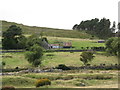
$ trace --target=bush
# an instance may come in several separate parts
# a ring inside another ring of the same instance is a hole
[[[4,88],[3,86],[1,90],[14,90],[16,89],[12,86],[5,86]]]
[[[57,65],[59,66],[55,68],[65,70],[70,70],[70,68],[63,64],[59,64],[61,65]]]
[[[40,79],[36,81],[35,86],[37,87],[47,85],[51,85],[51,81],[48,79]]]

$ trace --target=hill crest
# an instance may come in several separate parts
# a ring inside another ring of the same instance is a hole
[[[24,34],[41,34],[39,33],[43,32],[44,36],[50,36],[57,37],[61,37],[76,38],[83,38],[84,39],[89,38],[89,39],[93,36],[89,34],[88,34],[84,31],[69,30],[65,29],[59,29],[53,28],[43,27],[33,26],[29,26],[21,24],[17,24],[19,23],[4,21],[3,19],[2,24],[2,31],[4,31],[8,29],[10,27],[8,26],[15,25],[16,25],[20,27],[21,28],[22,28]]]

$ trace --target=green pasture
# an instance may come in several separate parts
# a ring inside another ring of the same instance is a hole
[[[50,53],[44,53],[43,60],[41,66],[44,67],[52,67],[56,66],[60,64],[65,64],[69,66],[78,66],[78,67],[84,64],[79,60],[80,58],[80,54],[82,53],[78,52],[71,53],[69,52],[52,52]],[[95,47],[104,46],[104,43],[97,43],[98,40],[81,39],[74,38],[70,38],[54,37],[47,37],[49,42],[50,43],[54,43],[58,41],[61,42],[71,42],[72,44],[75,48],[72,49],[81,49],[81,47],[90,47],[97,46]],[[26,53],[24,52],[17,53],[19,52],[15,53],[4,53],[1,55],[6,56],[12,56],[12,58],[2,58],[2,60],[6,62],[5,68],[13,68],[17,67],[17,66],[22,68],[31,67],[31,63],[30,65],[27,60],[26,61],[24,54]],[[108,57],[104,55],[97,55],[96,53],[94,60],[90,63],[93,64],[101,64],[99,63],[113,64],[118,63],[117,60],[118,59],[114,56],[110,56]],[[51,54],[52,54],[52,56],[48,55]]]
[[[105,43],[98,43],[98,39],[91,40],[89,39],[84,39],[70,38],[56,37],[47,37],[48,40],[50,44],[58,44],[58,42],[71,42],[73,47],[75,47],[71,49],[81,49],[81,47],[105,47]]]
[[[54,56],[48,56],[46,58],[47,53],[44,55],[44,58],[43,56],[44,60],[42,62],[42,66],[50,67],[54,67],[60,64],[64,64],[68,66],[74,66],[78,67],[83,65],[83,64],[80,60],[80,54],[82,53],[78,52],[71,53],[69,52],[58,52],[60,53],[56,52],[52,52],[54,53],[48,53],[49,54],[48,55],[51,54]],[[113,64],[118,64],[118,59],[114,56],[99,55],[96,54],[94,55],[95,57],[91,63],[90,61],[90,64],[95,65],[104,64],[108,65]]]
[[[72,53],[68,52],[52,52],[50,53],[44,53],[43,60],[42,59],[42,64],[39,66],[44,67],[49,67],[49,68],[57,66],[60,64],[64,64],[68,66],[74,66],[79,67],[84,64],[80,61],[80,56],[81,52],[76,52]],[[26,53],[24,52],[20,52],[16,53],[4,53],[3,56],[12,56],[12,58],[7,57],[3,57],[2,60],[5,61],[6,64],[4,68],[13,68],[17,67],[24,68],[31,67],[31,63],[30,65],[27,60],[26,61],[24,54]],[[114,56],[109,56],[98,54],[93,55],[95,56],[95,57],[91,63],[90,61],[90,64],[95,65],[104,64],[108,65],[112,64],[116,64],[118,63],[118,59]]]
[[[8,75],[0,76],[1,78],[2,76],[2,85],[5,86],[13,86],[16,88],[35,88],[35,82],[37,79],[46,78],[50,79],[52,84],[49,86],[44,86],[39,88],[91,88],[101,87],[104,88],[117,88],[118,86],[118,71],[116,70],[71,70],[69,71],[56,72],[36,73],[21,73],[14,75]],[[105,47],[105,43],[97,43],[98,40],[100,40],[96,37],[93,38],[92,35],[88,34],[84,31],[80,30],[82,31],[80,32],[76,30],[70,30],[58,29],[42,27],[31,26],[27,26],[22,24],[18,24],[13,22],[2,21],[2,27],[3,31],[7,30],[11,25],[16,25],[23,29],[23,34],[27,37],[32,34],[36,34],[40,35],[42,32],[43,36],[43,37],[47,37],[49,43],[52,44],[56,44],[59,42],[71,42],[74,48],[70,48],[72,49],[77,50],[83,49],[81,47],[85,48],[86,47]],[[43,56],[41,65],[38,67],[42,69],[55,67],[59,65],[60,64],[64,64],[67,66],[72,66],[79,67],[83,65],[83,64],[80,60],[80,56],[81,52],[45,52]],[[2,68],[7,69],[13,69],[17,67],[22,68],[32,68],[34,67],[30,64],[29,63],[25,57],[25,53],[27,52],[18,52],[16,53],[2,53],[0,56],[2,57],[2,61],[3,61],[7,64]],[[118,60],[116,56],[107,56],[105,52],[95,52],[93,61],[90,62],[91,65],[95,65],[104,64],[109,65],[114,64],[118,64]],[[85,86],[81,85],[81,83],[84,83]],[[0,45],[1,47],[1,43]]]
[[[96,39],[90,40],[92,39],[87,39],[73,38],[60,37],[46,36],[42,36],[45,37],[48,39],[48,43],[51,44],[59,44],[59,42],[71,42],[73,47],[75,48],[69,48],[73,50],[75,49],[78,50],[76,49],[81,49],[81,47],[85,47],[83,48],[88,47],[105,47],[105,43],[98,43],[98,40],[100,39]],[[26,38],[27,37],[31,36],[29,34],[25,34]]]
[[[29,64],[27,60],[26,61],[24,54],[26,53],[22,53],[21,52],[17,53],[2,53],[2,56],[11,56],[11,58],[7,57],[3,57],[2,60],[3,61],[6,63],[5,68],[9,68],[8,69],[17,67],[24,68],[29,67],[32,65],[30,64]]]

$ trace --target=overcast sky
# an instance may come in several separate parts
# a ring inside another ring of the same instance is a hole
[[[33,26],[48,27],[66,29],[72,29],[72,28],[74,24],[78,24],[83,20],[88,20],[96,18],[98,18],[100,19],[104,17],[111,20],[111,22],[115,21],[118,22],[118,1],[120,1],[120,0],[0,0],[0,20],[5,20],[7,21],[21,23],[25,25]]]

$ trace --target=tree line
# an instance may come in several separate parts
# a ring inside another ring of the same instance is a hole
[[[75,24],[72,29],[75,30],[81,31],[82,30],[86,31],[88,33],[93,35],[93,37],[96,36],[100,38],[101,39],[106,39],[110,37],[112,37],[113,34],[111,33],[115,32],[116,24],[114,21],[113,24],[111,28],[110,27],[111,23],[109,19],[104,18],[100,20],[97,18],[93,19],[84,21],[81,21],[80,24]],[[120,28],[120,22],[118,25],[118,28]]]

